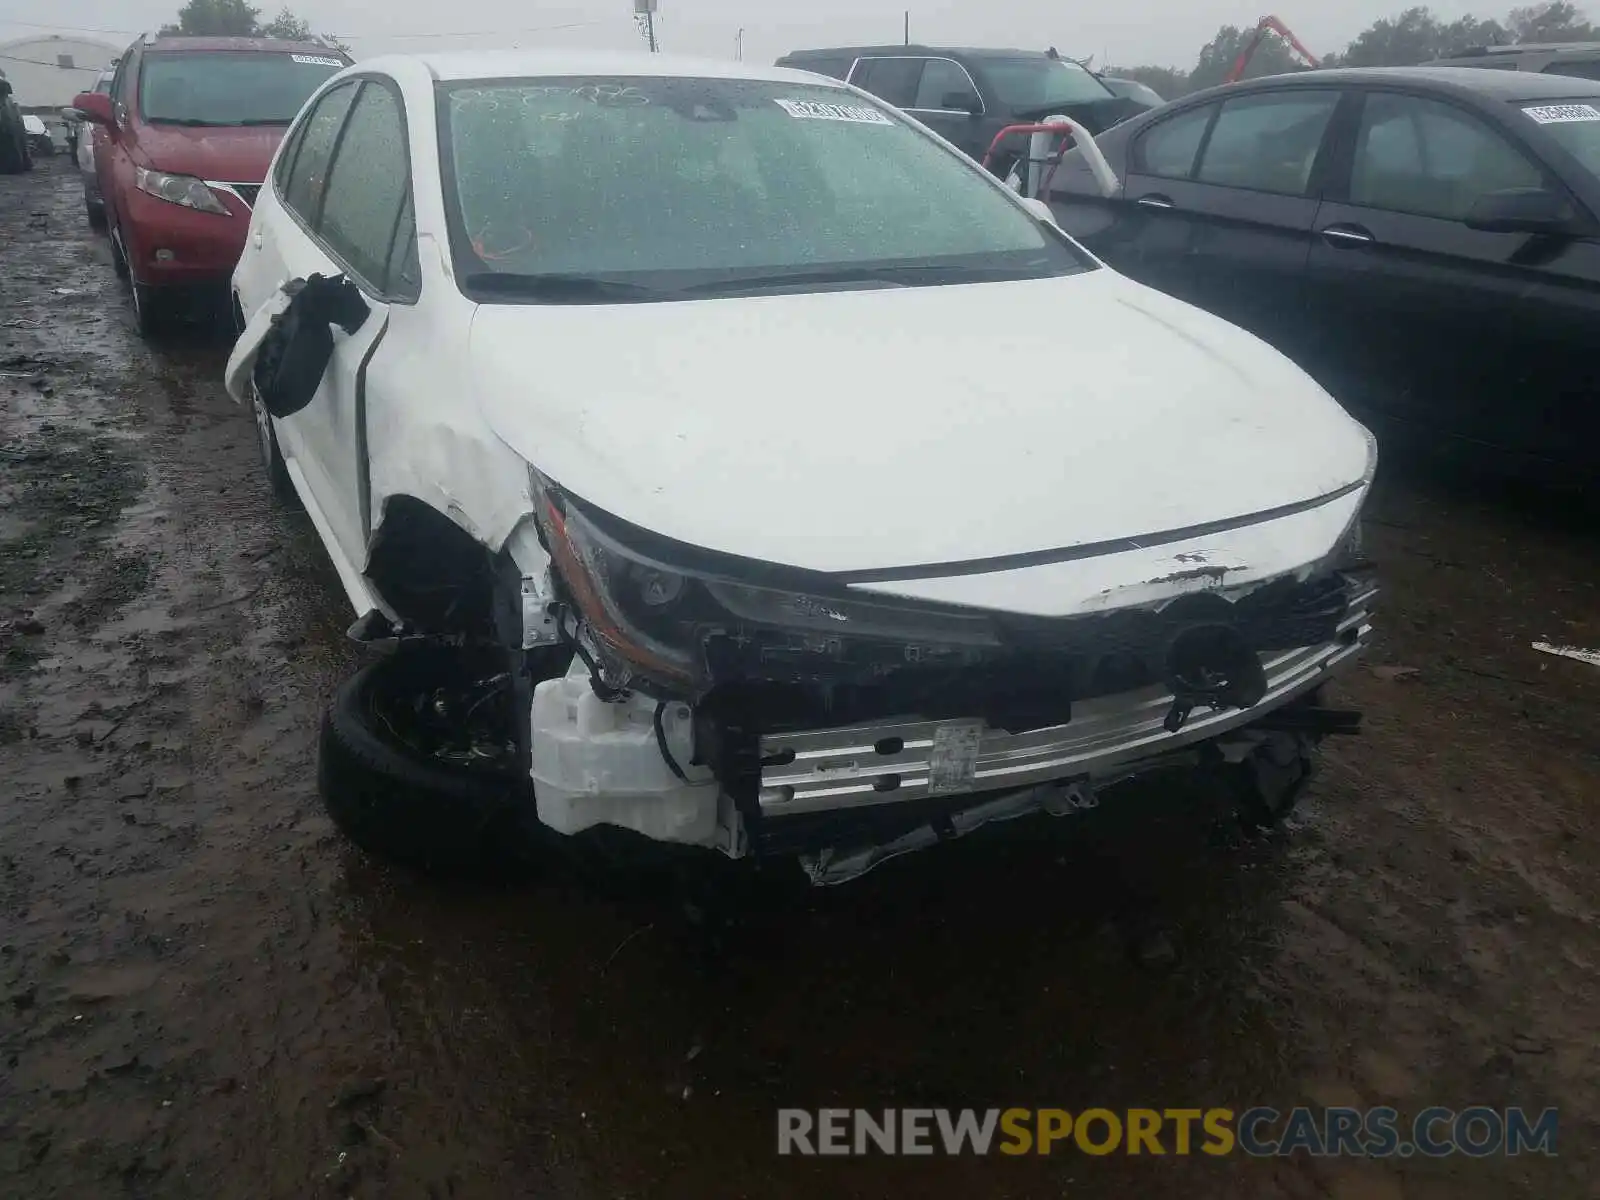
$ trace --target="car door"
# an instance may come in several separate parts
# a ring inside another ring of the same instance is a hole
[[[1469,208],[1485,193],[1514,188],[1567,188],[1523,144],[1463,105],[1447,99],[1375,89],[1365,95],[1347,158],[1321,210],[1308,274],[1317,321],[1336,335],[1337,357],[1323,367],[1335,394],[1399,432],[1436,442],[1441,434],[1508,451],[1561,458],[1569,451],[1592,455],[1597,426],[1592,369],[1593,330],[1600,327],[1600,248],[1594,240],[1479,231],[1464,224]]]
[[[401,264],[415,259],[409,160],[401,94],[392,81],[370,77],[330,90],[308,117],[287,176],[285,204],[295,227],[272,229],[275,244],[262,261],[275,261],[281,280],[343,275],[358,287],[369,312],[366,320],[354,334],[334,325],[332,355],[315,398],[305,408],[276,422],[280,445],[292,471],[299,471],[312,498],[308,508],[351,566],[364,564],[369,526],[363,385],[366,366],[386,329],[390,304],[415,300],[417,271]]]
[[[987,150],[985,106],[975,82],[966,68],[952,58],[930,57],[923,61],[913,100],[907,111],[974,159],[981,160]]]
[[[1314,339],[1304,320],[1304,288],[1326,136],[1343,93],[1333,89],[1292,88],[1244,94],[1224,100],[1205,136],[1192,179],[1172,183],[1172,206],[1188,216],[1190,236],[1184,269],[1192,302],[1258,334],[1297,360],[1312,352]]]
[[[1196,293],[1190,270],[1190,249],[1194,240],[1193,211],[1176,206],[1172,195],[1192,179],[1200,149],[1221,105],[1213,103],[1180,111],[1132,135],[1114,130],[1096,140],[1110,156],[1125,145],[1125,162],[1109,159],[1124,181],[1120,195],[1102,198],[1079,150],[1069,151],[1053,181],[1052,207],[1064,227],[1109,264],[1141,282],[1188,300]]]
[[[116,208],[117,194],[115,180],[119,173],[126,173],[131,184],[132,171],[130,166],[123,172],[123,163],[128,159],[128,141],[132,137],[131,116],[133,109],[133,85],[140,53],[134,46],[119,59],[110,88],[114,125],[101,134],[97,128],[94,164],[99,189],[115,234],[115,224],[119,219]]]

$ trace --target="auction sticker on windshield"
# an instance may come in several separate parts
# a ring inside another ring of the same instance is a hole
[[[788,99],[775,99],[775,103],[795,118],[881,125],[891,125],[895,123],[886,115],[873,107]]]
[[[341,60],[335,58],[303,55],[291,55],[292,61],[298,64],[326,66],[333,67],[341,67],[345,65]]]
[[[1566,104],[1528,107],[1523,110],[1537,123],[1544,124],[1600,121],[1600,109],[1590,104]]]

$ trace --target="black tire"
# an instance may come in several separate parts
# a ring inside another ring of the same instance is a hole
[[[0,174],[16,174],[26,169],[26,161],[25,146],[18,141],[14,133],[9,137],[3,137],[3,128],[0,128]]]
[[[302,505],[286,466],[272,425],[252,384],[252,415],[256,425],[258,449],[274,500],[290,509],[302,509]]]
[[[112,236],[110,237],[112,262],[115,273],[119,279],[126,281],[131,279],[131,272],[126,258],[121,249],[120,240],[111,229],[108,214],[107,219],[107,227]],[[101,207],[104,208],[104,200]]]
[[[320,741],[319,786],[328,814],[351,841],[373,855],[436,874],[499,874],[526,864],[533,844],[532,829],[536,822],[531,783],[520,777],[516,761],[485,761],[481,769],[450,765],[403,744],[379,716],[390,698],[428,687],[470,668],[465,651],[438,647],[404,649],[367,666],[340,687],[324,717]]]
[[[141,337],[147,340],[159,338],[169,330],[172,324],[171,303],[160,289],[150,287],[132,279],[131,290],[136,326]]]
[[[109,225],[103,203],[96,202],[86,198],[85,202],[86,214],[90,228],[97,232],[104,233]]]

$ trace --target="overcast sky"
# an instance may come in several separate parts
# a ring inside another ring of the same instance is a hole
[[[912,39],[935,43],[1044,47],[1051,44],[1078,58],[1094,54],[1099,65],[1191,65],[1199,48],[1224,24],[1248,25],[1273,6],[1261,0],[1119,0],[1099,5],[1068,5],[1050,0],[927,0],[911,9]],[[548,5],[511,0],[300,0],[290,6],[319,30],[348,36],[358,58],[395,50],[499,45],[635,47],[641,44],[631,21],[631,0],[564,0]],[[658,35],[665,51],[725,58],[734,57],[737,31],[743,26],[745,58],[769,62],[787,50],[808,46],[900,40],[906,0],[799,0],[791,4],[729,0],[660,0]],[[120,32],[94,35],[124,45],[129,35],[172,19],[178,0],[0,0],[0,40],[51,32],[71,33],[70,27],[99,27]],[[1289,5],[1280,1],[1275,9],[1314,53],[1341,48],[1371,21],[1403,10],[1411,0],[1323,0]],[[1430,7],[1446,21],[1467,13],[1504,18],[1505,8],[1452,0],[1435,0]],[[489,37],[398,37],[402,34],[435,35],[490,32]],[[23,26],[11,20],[61,20],[59,27]],[[268,0],[260,5],[269,17],[280,5]]]

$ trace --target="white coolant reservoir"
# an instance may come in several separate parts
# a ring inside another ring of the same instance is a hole
[[[655,729],[656,700],[636,695],[619,702],[605,702],[593,692],[586,667],[575,661],[573,671],[563,678],[545,681],[535,687],[531,718],[532,773],[539,820],[556,831],[568,835],[604,823],[634,830],[655,840],[708,846],[719,845],[718,804],[720,789],[708,769],[689,765],[693,750],[692,716],[686,704],[669,703],[662,712],[662,733],[668,749],[688,779],[679,779],[665,760]]]

